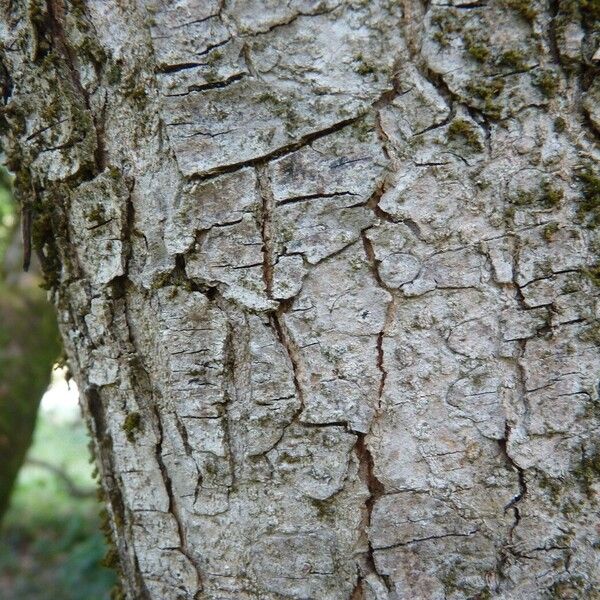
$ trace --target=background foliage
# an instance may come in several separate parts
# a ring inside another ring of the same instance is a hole
[[[0,520],[4,514],[0,534],[0,598],[25,600],[102,600],[108,597],[115,578],[114,573],[100,565],[106,551],[104,539],[99,529],[99,505],[95,496],[91,465],[88,460],[87,434],[77,409],[38,412],[41,398],[48,384],[51,367],[59,356],[60,347],[55,318],[44,291],[39,288],[40,278],[34,273],[27,275],[21,274],[16,211],[11,192],[11,176],[0,167],[0,314]],[[35,426],[34,444],[27,453]],[[73,488],[87,492],[82,495],[73,494]],[[21,469],[26,453],[28,458]]]

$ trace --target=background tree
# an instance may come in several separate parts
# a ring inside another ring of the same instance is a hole
[[[39,268],[34,268],[31,274],[22,273],[22,250],[10,189],[11,185],[7,172],[1,171],[0,178],[0,260],[3,266],[0,275],[0,521],[6,511],[15,480],[30,445],[41,398],[49,382],[51,368],[59,357],[60,345],[55,315],[45,296],[45,292],[39,288],[40,279]]]
[[[598,597],[598,383],[597,260],[600,183],[597,172],[598,84],[593,58],[599,38],[596,0],[452,2],[387,1],[145,0],[3,1],[4,126],[6,147],[36,251],[41,258],[95,445],[127,598],[333,599]]]

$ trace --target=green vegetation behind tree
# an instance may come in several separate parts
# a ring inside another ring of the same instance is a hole
[[[59,356],[60,345],[55,316],[36,277],[11,277],[12,283],[6,283],[7,270],[16,269],[10,265],[5,268],[0,281],[0,520],[6,511],[13,485],[31,442],[40,400],[48,384],[52,366]],[[6,251],[15,235],[19,235],[15,215],[15,209],[10,191],[10,178],[3,169],[0,173],[0,258],[2,263]]]

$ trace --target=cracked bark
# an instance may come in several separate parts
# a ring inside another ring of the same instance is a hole
[[[501,598],[594,598],[600,583],[597,556],[598,424],[598,184],[594,60],[599,33],[590,3],[465,2],[455,5],[416,1],[290,3],[242,2],[144,2],[33,0],[2,4],[3,146],[23,202],[24,236],[40,256],[93,439],[126,597],[164,600],[317,598],[367,600]]]

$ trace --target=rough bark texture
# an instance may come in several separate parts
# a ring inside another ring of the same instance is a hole
[[[598,385],[597,225],[600,221],[600,181],[597,170],[600,81],[594,78],[600,7],[596,0],[451,2],[332,0],[136,0],[2,1],[5,145],[47,275],[95,444],[128,599],[332,599],[600,598],[598,494],[600,469]]]

